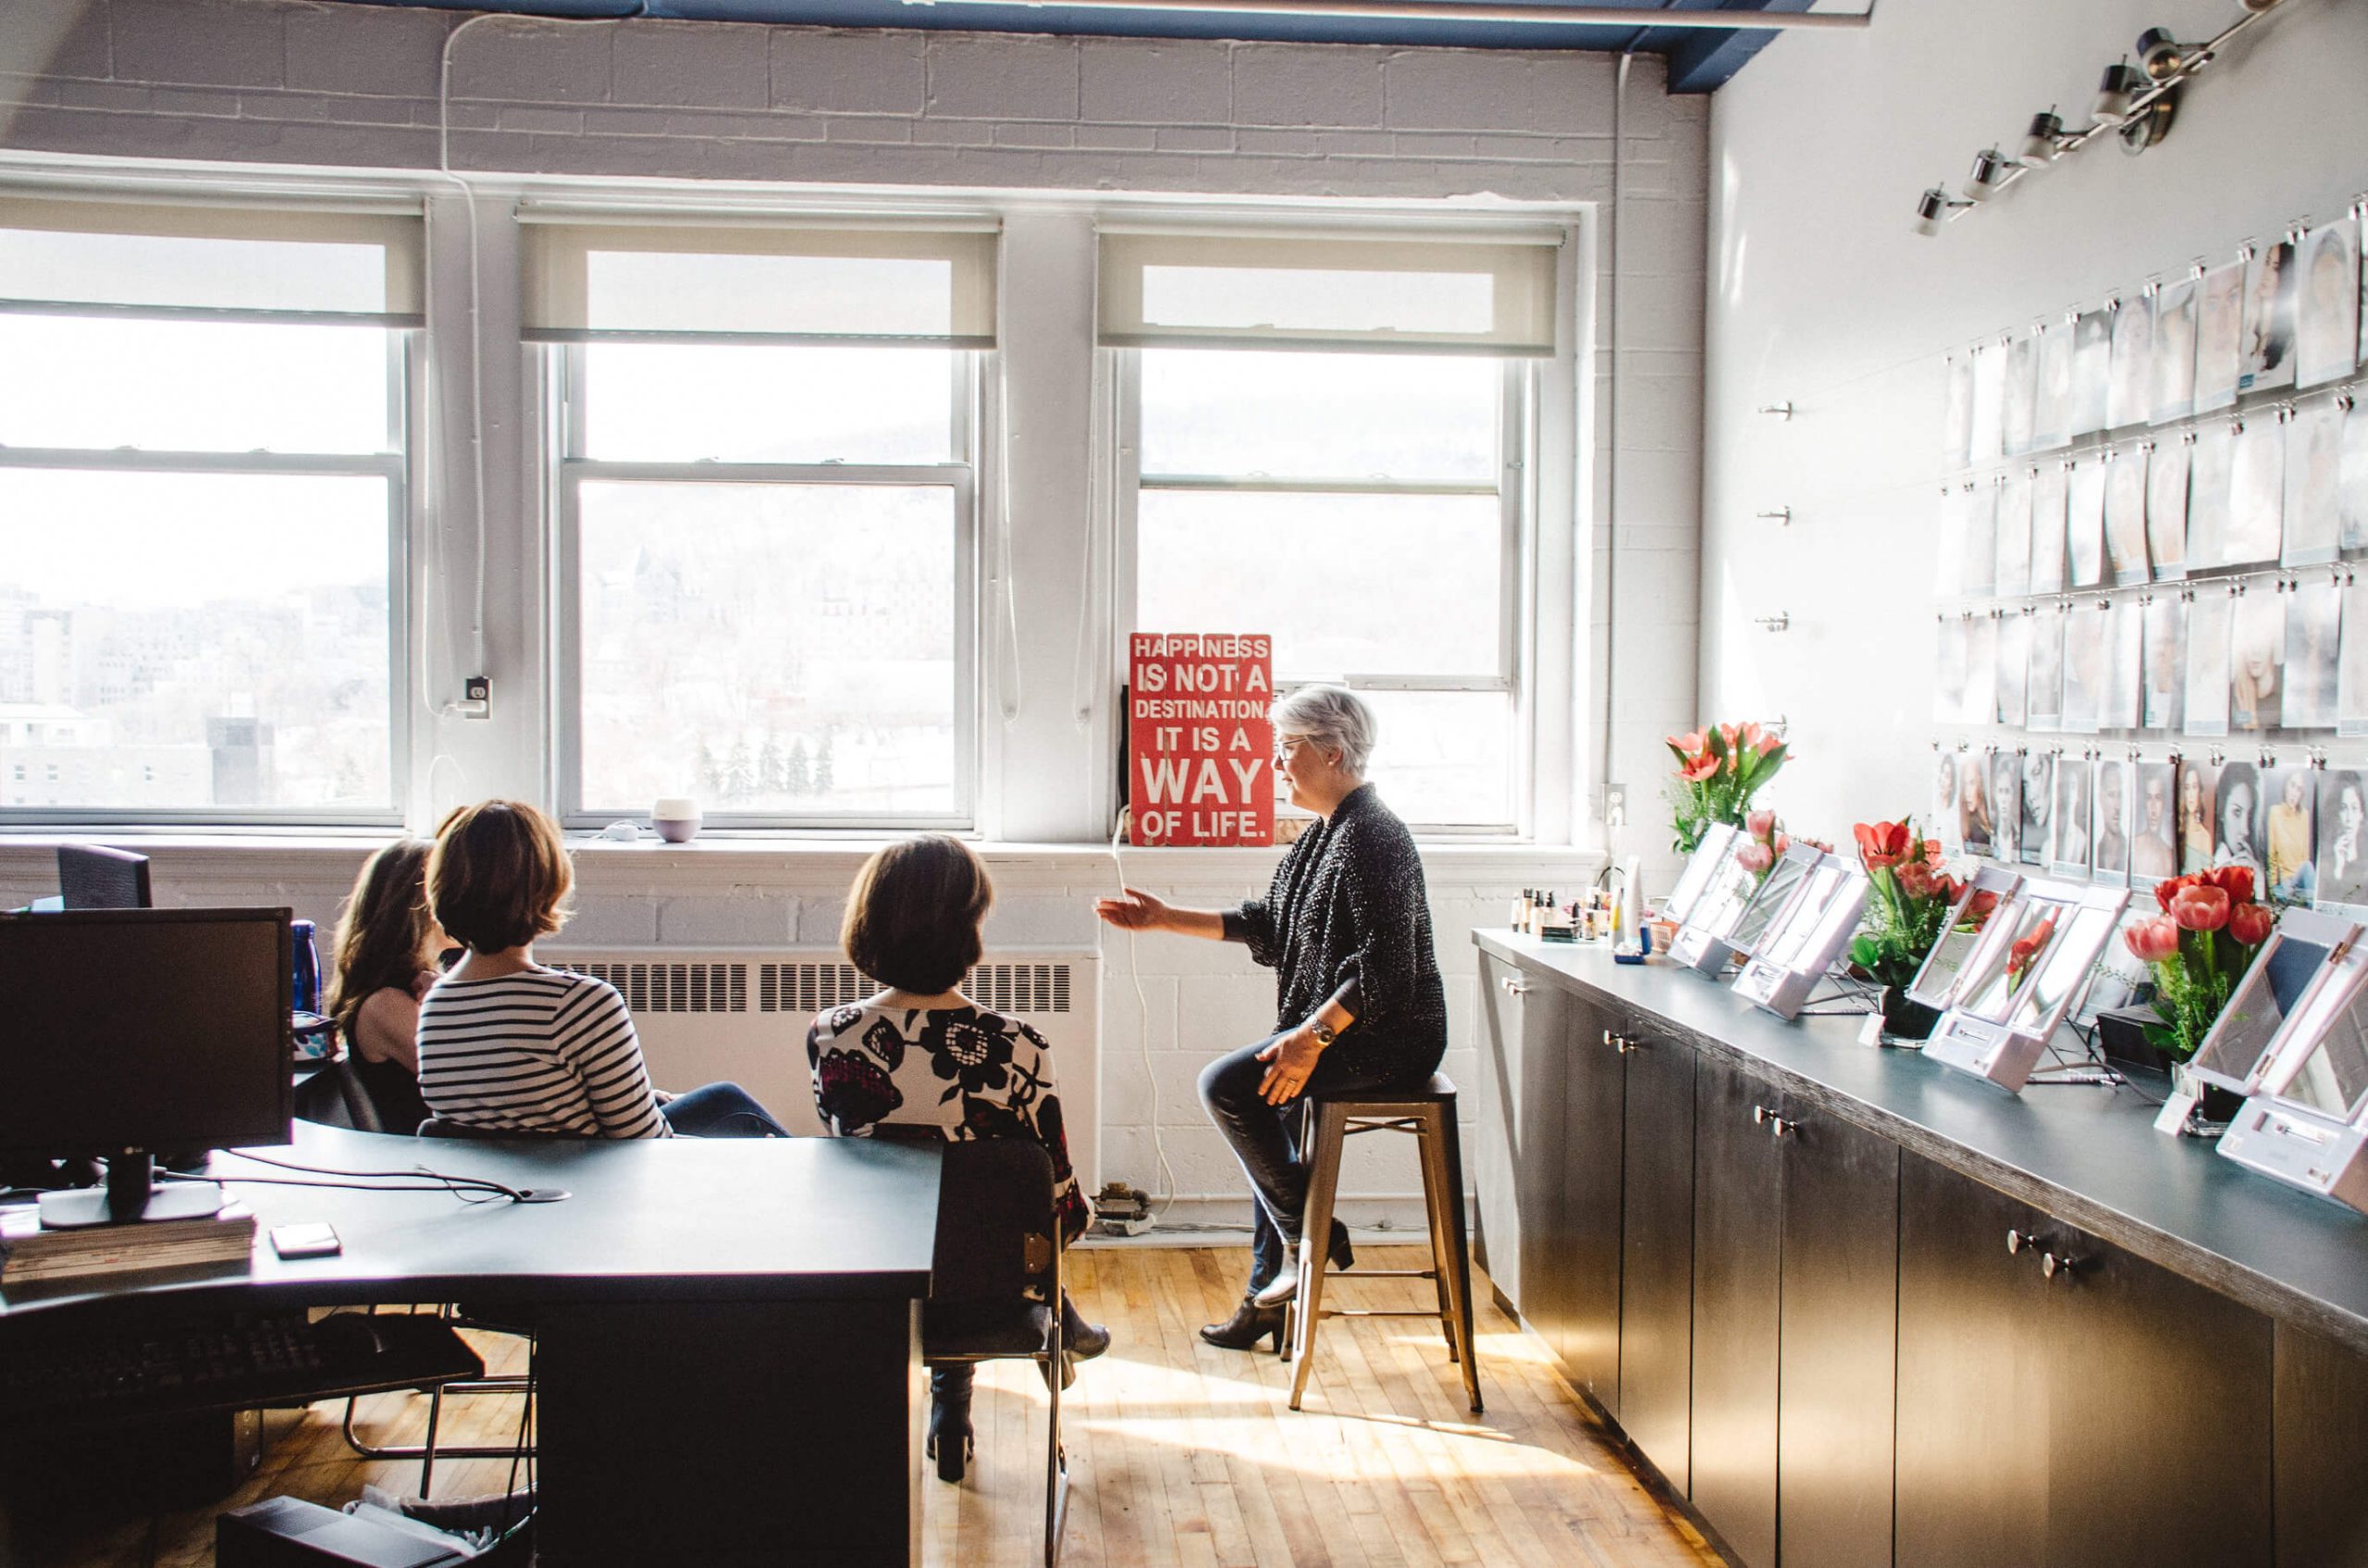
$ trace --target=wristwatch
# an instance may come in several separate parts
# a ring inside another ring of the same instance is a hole
[[[1327,1048],[1333,1044],[1338,1037],[1338,1031],[1318,1019],[1311,1021],[1310,1030],[1313,1036],[1320,1047]]]

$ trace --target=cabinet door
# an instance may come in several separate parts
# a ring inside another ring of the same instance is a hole
[[[1779,1561],[1812,1568],[1888,1568],[1892,1562],[1894,1380],[1897,1351],[1899,1147],[1889,1140],[1809,1110],[1799,1114],[1788,1098],[1783,1125],[1781,1390],[1778,1455]]]
[[[1563,1331],[1557,1348],[1567,1376],[1616,1418],[1621,1414],[1620,1331],[1625,1078],[1624,1018],[1601,1004],[1572,1007],[1566,1027],[1562,1186],[1560,1196],[1561,1266],[1567,1270]]]
[[[1772,1568],[1776,1562],[1777,1460],[1781,1277],[1782,1153],[1765,1120],[1782,1109],[1772,1087],[1705,1055],[1696,1063],[1696,1192],[1692,1501],[1747,1568]]]
[[[1895,1560],[1913,1568],[1997,1568],[2044,1562],[2048,1490],[2046,1299],[2034,1249],[2007,1252],[2007,1234],[2029,1235],[2034,1227],[2030,1212],[2004,1195],[1913,1154],[1902,1154],[1901,1181],[1895,1494]]]
[[[1685,1044],[1642,1032],[1634,1036],[1625,1073],[1620,1338],[1620,1418],[1628,1438],[1681,1496],[1689,1491],[1693,1335],[1696,1052]]]
[[[1509,1311],[1518,1311],[1521,1296],[1521,1228],[1516,1174],[1522,1110],[1523,1006],[1529,982],[1516,967],[1485,953],[1481,957],[1483,1031],[1480,1053],[1481,1081],[1474,1101],[1475,1252],[1492,1287]]]
[[[2318,1335],[2281,1322],[2275,1328],[2274,1448],[2276,1557],[2279,1568],[2368,1568],[2368,1488],[2360,1485],[2359,1454],[2368,1443],[2368,1359]],[[2199,1476],[2214,1473],[2208,1461],[2198,1467]]]
[[[2042,1287],[2050,1301],[2050,1473],[2047,1561],[2052,1568],[2129,1568],[2179,1562],[2245,1568],[2272,1562],[2271,1451],[2272,1327],[2268,1319],[2203,1287],[2110,1245],[2058,1226],[2048,1241],[2061,1266]]]

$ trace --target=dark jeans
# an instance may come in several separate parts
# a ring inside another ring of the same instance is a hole
[[[707,1138],[780,1137],[791,1136],[751,1094],[735,1083],[720,1080],[675,1096],[660,1108],[665,1120],[676,1135]]]
[[[1253,1292],[1274,1279],[1282,1268],[1287,1251],[1299,1241],[1307,1190],[1307,1172],[1298,1142],[1304,1115],[1304,1101],[1298,1097],[1278,1106],[1266,1104],[1258,1088],[1270,1066],[1257,1056],[1281,1036],[1276,1035],[1220,1056],[1205,1068],[1199,1080],[1199,1094],[1211,1118],[1240,1161],[1255,1195],[1251,1289]],[[1319,1058],[1307,1089],[1326,1093],[1381,1088],[1396,1082],[1396,1075],[1350,1071],[1329,1053]],[[1335,1220],[1334,1237],[1345,1234],[1345,1228]]]

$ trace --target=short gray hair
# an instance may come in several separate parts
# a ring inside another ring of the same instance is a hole
[[[1353,693],[1335,685],[1314,685],[1298,688],[1275,702],[1270,714],[1278,740],[1289,735],[1303,735],[1325,747],[1341,752],[1346,771],[1363,775],[1379,735],[1377,722],[1370,707]]]

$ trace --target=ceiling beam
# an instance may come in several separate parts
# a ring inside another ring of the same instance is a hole
[[[1690,33],[1666,39],[1668,91],[1674,93],[1707,93],[1714,90],[1731,79],[1776,35],[1771,31],[1741,31]],[[1717,8],[1780,13],[1804,13],[1815,0],[1712,0]],[[1772,14],[1764,20],[1775,21]],[[1871,17],[1871,0],[1867,9]]]

